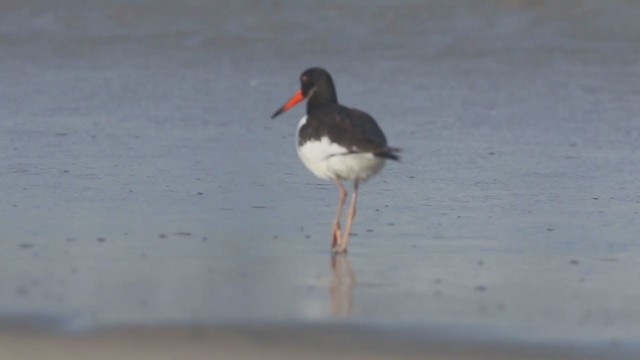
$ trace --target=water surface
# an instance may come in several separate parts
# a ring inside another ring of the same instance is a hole
[[[640,7],[632,2],[565,1],[557,4],[521,1],[411,2],[257,2],[214,3],[195,1],[103,2],[91,6],[74,0],[43,4],[5,1],[0,23],[0,128],[0,238],[0,312],[5,318],[53,319],[72,329],[122,325],[257,323],[283,322],[364,324],[371,326],[452,327],[503,339],[637,344],[640,334],[639,245],[639,110]],[[295,125],[304,112],[303,105],[273,121],[268,116],[296,90],[300,71],[319,64],[333,73],[341,103],[367,110],[378,120],[392,145],[403,147],[403,163],[390,163],[380,175],[363,186],[349,256],[330,257],[330,223],[338,193],[333,185],[314,178],[297,159],[293,146]]]

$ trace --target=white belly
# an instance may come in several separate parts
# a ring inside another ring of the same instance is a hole
[[[355,180],[365,181],[380,171],[383,167],[386,159],[377,157],[370,153],[349,153],[347,149],[337,144],[333,143],[326,137],[322,137],[321,139],[308,141],[299,146],[298,135],[299,130],[306,121],[306,116],[300,120],[296,134],[296,145],[298,154],[305,166],[315,175],[320,178],[326,179]]]

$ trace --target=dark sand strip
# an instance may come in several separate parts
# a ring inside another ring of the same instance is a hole
[[[53,360],[96,359],[135,359],[139,360],[188,359],[400,359],[488,359],[555,359],[562,360],[633,359],[613,345],[579,347],[575,346],[520,344],[467,339],[460,337],[448,337],[425,331],[420,334],[355,327],[336,326],[274,325],[250,326],[195,327],[141,327],[105,330],[80,334],[67,334],[31,331],[4,331],[0,336],[0,359],[48,359]]]

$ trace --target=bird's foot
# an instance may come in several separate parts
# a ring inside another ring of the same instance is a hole
[[[332,248],[332,253],[335,254],[342,254],[347,253],[347,248],[342,246],[341,244],[337,245]]]

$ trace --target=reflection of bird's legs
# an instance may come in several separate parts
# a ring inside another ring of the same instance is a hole
[[[333,254],[331,258],[331,266],[333,277],[330,287],[331,303],[331,314],[340,317],[345,317],[351,312],[352,302],[352,290],[355,286],[355,276],[350,264],[347,254]]]
[[[351,196],[351,202],[347,216],[347,220],[346,227],[344,234],[341,240],[338,245],[337,250],[335,247],[333,252],[346,252],[349,239],[354,218],[356,214],[356,208],[357,198],[359,187],[359,181],[354,179],[354,188],[353,192]]]
[[[335,179],[335,182],[338,187],[339,191],[338,206],[336,211],[336,215],[333,221],[332,226],[332,250],[335,252],[338,248],[341,242],[341,236],[340,219],[342,215],[342,212],[347,195],[347,191],[342,183],[339,179]]]

